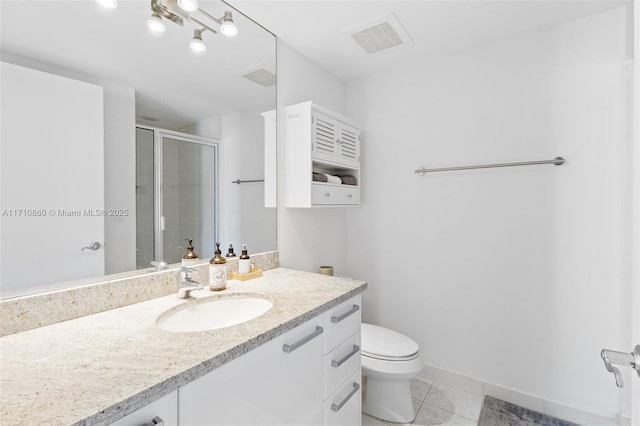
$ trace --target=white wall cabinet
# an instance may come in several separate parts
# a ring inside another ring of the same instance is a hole
[[[285,199],[287,207],[346,206],[360,204],[360,131],[357,125],[347,118],[319,107],[309,101],[286,107],[284,111],[285,119]],[[312,176],[313,172],[339,176],[353,176],[357,182],[356,186],[341,183],[321,182],[313,181]]]
[[[112,426],[150,426],[154,425],[171,426],[178,426],[178,391],[174,391],[140,409],[113,423]]]

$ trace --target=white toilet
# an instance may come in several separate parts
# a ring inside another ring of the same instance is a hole
[[[386,421],[402,423],[411,423],[415,417],[410,388],[410,380],[416,376],[422,369],[423,365],[419,358],[419,346],[415,341],[397,332],[379,326],[363,323],[361,330],[361,348],[362,374],[367,377],[364,394],[363,412],[369,415]]]

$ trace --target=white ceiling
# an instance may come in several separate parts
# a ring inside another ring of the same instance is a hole
[[[134,88],[136,95],[136,113],[138,122],[171,129],[177,129],[211,117],[252,108],[267,110],[275,107],[275,87],[266,88],[242,77],[243,73],[258,65],[266,65],[275,71],[275,37],[239,13],[233,14],[240,33],[232,39],[206,31],[202,35],[208,50],[203,54],[195,54],[187,47],[196,25],[186,22],[183,27],[168,22],[166,33],[150,34],[145,23],[151,13],[150,0],[120,0],[117,9],[105,9],[93,0],[36,0],[26,1],[0,0],[0,44],[3,60],[49,72],[58,73],[96,84]],[[201,7],[214,16],[221,17],[230,7],[217,0],[200,0]]]
[[[275,90],[259,86],[240,77],[242,72],[261,63],[275,68],[275,44],[272,36],[250,20],[256,21],[289,45],[343,81],[347,82],[395,67],[407,66],[417,59],[433,58],[599,12],[631,2],[608,0],[589,1],[569,0],[542,1],[538,0],[465,1],[449,0],[374,0],[303,0],[291,1],[269,0],[228,0],[229,4],[249,17],[234,12],[240,35],[232,39],[206,32],[202,35],[209,49],[203,56],[192,55],[187,46],[195,26],[187,23],[184,28],[168,23],[166,32],[159,36],[149,35],[144,22],[150,14],[150,0],[119,0],[118,9],[104,10],[93,0],[0,0],[0,44],[3,59],[29,66],[43,62],[47,71],[63,70],[71,76],[90,76],[97,84],[113,83],[136,89],[137,118],[152,117],[159,119],[163,127],[176,129],[213,116],[250,108],[272,109],[275,104]],[[369,55],[355,43],[349,34],[353,29],[392,13],[396,15],[414,42]],[[200,0],[201,7],[215,16],[221,16],[228,7],[218,0]]]
[[[337,1],[333,0],[298,0],[294,1],[244,0],[227,0],[230,4],[264,26],[287,44],[325,69],[342,81],[347,82],[397,66],[406,66],[418,58],[435,58],[455,52],[593,14],[632,2],[608,0],[589,1],[567,0],[544,1],[536,0],[504,0],[498,1],[476,0],[468,1],[446,0],[415,0],[411,1],[391,0],[368,1],[360,0]],[[350,30],[394,12],[414,41],[413,45],[406,44],[369,55],[357,45],[350,36]]]

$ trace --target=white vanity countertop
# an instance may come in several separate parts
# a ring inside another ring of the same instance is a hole
[[[155,325],[156,318],[169,308],[194,301],[171,295],[0,338],[0,422],[4,425],[80,425],[107,424],[120,418],[274,338],[366,289],[366,282],[278,268],[264,272],[264,277],[242,282],[235,280],[229,281],[227,290],[222,292],[198,291],[191,293],[197,298],[249,293],[262,296],[274,304],[265,315],[239,325],[217,330],[183,333],[165,331]]]

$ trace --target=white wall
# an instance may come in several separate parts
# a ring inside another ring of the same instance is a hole
[[[104,183],[105,209],[128,210],[128,215],[105,216],[105,274],[136,270],[136,148],[135,135],[135,89],[127,87],[110,85],[104,85],[104,144],[105,174]]]
[[[236,253],[239,253],[242,244],[247,242],[249,253],[255,253],[273,250],[276,246],[276,210],[271,208],[265,208],[264,183],[256,182],[252,183],[234,184],[234,180],[264,180],[264,146],[265,142],[264,129],[264,119],[261,114],[263,110],[251,110],[228,115],[222,117],[222,153],[223,165],[220,186],[223,190],[224,198],[221,207],[224,211],[222,219],[221,233],[224,238],[224,254],[229,243],[233,243]]]
[[[629,303],[623,296],[623,245],[625,229],[623,214],[625,136],[623,108],[625,104],[624,53],[625,9],[620,9],[402,70],[347,85],[347,115],[363,124],[362,207],[347,211],[348,274],[370,282],[364,297],[363,320],[400,330],[420,343],[424,363],[443,369],[611,418],[621,411],[620,395],[598,354],[603,347],[628,348],[622,317]],[[565,156],[567,164],[452,172],[421,176],[413,173],[416,168],[546,159]]]
[[[278,74],[277,100],[278,116],[278,154],[277,158],[278,170],[278,243],[280,266],[308,271],[317,272],[320,265],[333,265],[336,276],[346,274],[346,208],[326,208],[302,209],[284,208],[284,195],[284,129],[282,117],[282,109],[289,105],[305,101],[312,100],[322,106],[343,115],[345,107],[345,85],[279,40],[277,52]]]
[[[272,208],[265,208],[264,183],[253,183],[233,184],[234,180],[259,180],[264,178],[264,147],[265,143],[263,109],[253,109],[211,118],[200,122],[191,129],[194,134],[219,140],[218,185],[219,239],[223,253],[226,254],[229,243],[233,244],[236,254],[240,253],[241,244],[248,243],[249,254],[273,250],[277,247],[276,236],[276,211]]]

